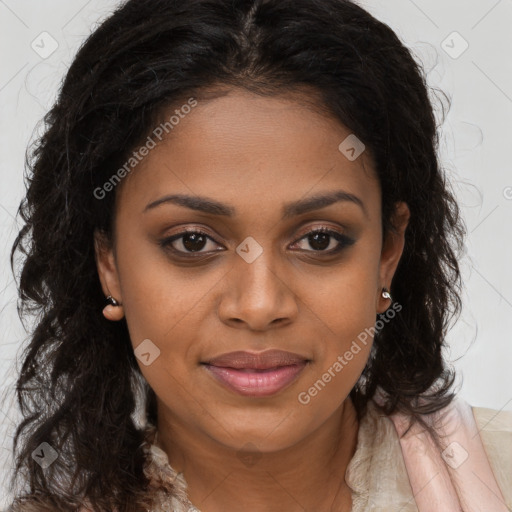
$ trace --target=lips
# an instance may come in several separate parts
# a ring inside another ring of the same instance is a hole
[[[307,361],[307,358],[295,353],[279,350],[269,350],[259,353],[253,353],[245,351],[238,351],[222,354],[204,363],[212,366],[231,368],[241,370],[246,369],[261,370],[265,370],[277,368],[285,366],[296,365],[300,365]]]
[[[270,350],[260,353],[253,353],[241,351],[224,354],[202,363],[210,375],[228,389],[242,395],[256,397],[264,397],[272,395],[287,387],[297,379],[310,360],[298,354],[277,350]]]

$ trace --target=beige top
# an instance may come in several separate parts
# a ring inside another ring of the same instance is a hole
[[[360,421],[356,450],[347,468],[345,479],[352,492],[352,512],[418,512],[403,457],[397,432],[390,418],[380,413],[370,400],[366,413]],[[507,507],[512,511],[512,412],[476,407],[472,407],[473,413],[488,458],[497,483],[501,490]],[[167,455],[158,444],[154,444],[156,430],[154,426],[147,425],[147,442],[143,448],[150,455],[144,469],[147,476],[151,478],[155,491],[155,505],[150,512],[200,512],[188,499],[186,490],[187,485],[182,473],[178,474],[169,464]]]

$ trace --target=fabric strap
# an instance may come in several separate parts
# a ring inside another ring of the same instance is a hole
[[[409,424],[408,417],[400,412],[390,415],[399,437],[402,453],[413,493],[419,512],[499,512],[509,512],[501,491],[496,481],[482,442],[470,405],[460,397],[456,397],[447,407],[440,411],[423,416],[428,425],[433,426],[440,437],[441,449],[437,447],[431,435],[419,424],[415,423],[406,435],[402,437]]]

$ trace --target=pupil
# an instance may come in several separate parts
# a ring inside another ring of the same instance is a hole
[[[183,244],[186,249],[191,251],[200,250],[204,247],[205,242],[205,238],[203,235],[195,233],[191,233],[183,236]]]
[[[316,250],[320,250],[324,249],[329,246],[329,241],[330,235],[326,233],[315,233],[315,234],[309,236],[309,242],[314,249]],[[315,243],[320,245],[320,247],[315,247]]]

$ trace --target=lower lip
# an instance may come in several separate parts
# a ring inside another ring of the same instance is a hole
[[[294,365],[280,367],[276,369],[248,372],[226,367],[218,367],[206,364],[205,366],[211,374],[230,389],[242,395],[251,396],[269,396],[274,394],[281,390],[294,381],[307,364],[305,360],[303,363]]]

